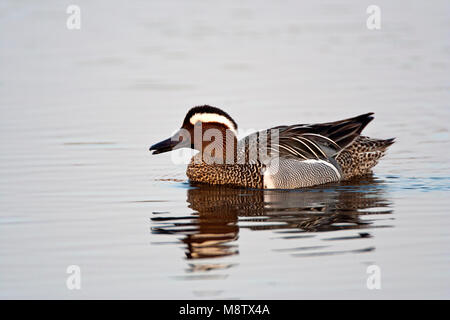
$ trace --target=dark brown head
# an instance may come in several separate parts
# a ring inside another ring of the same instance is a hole
[[[218,108],[207,105],[195,107],[189,110],[186,115],[180,130],[176,132],[173,136],[150,147],[150,151],[153,151],[153,155],[166,152],[181,148],[190,148],[204,152],[209,152],[212,156],[216,156],[220,153],[225,156],[231,156],[230,149],[234,155],[236,146],[237,136],[237,123],[225,112]]]

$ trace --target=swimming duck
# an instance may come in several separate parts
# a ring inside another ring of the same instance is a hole
[[[373,118],[373,113],[367,113],[355,117],[329,123],[285,125],[253,133],[238,141],[237,134],[238,126],[231,116],[223,110],[207,105],[194,107],[188,111],[181,127],[173,136],[150,147],[154,155],[182,148],[190,148],[201,151],[191,158],[186,174],[191,182],[215,185],[228,185],[248,188],[265,189],[294,189],[347,180],[370,173],[372,169],[384,155],[387,148],[394,143],[394,139],[375,139],[360,135],[362,131]]]

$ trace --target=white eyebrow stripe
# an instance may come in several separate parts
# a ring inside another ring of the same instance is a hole
[[[199,121],[205,123],[209,123],[214,122],[223,124],[237,136],[237,131],[235,128],[234,124],[226,117],[225,116],[213,113],[195,113],[190,119],[190,123],[193,125]]]

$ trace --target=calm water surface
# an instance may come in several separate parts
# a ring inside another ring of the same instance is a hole
[[[82,13],[82,30],[70,31],[66,29],[67,3],[51,1],[3,1],[0,5],[0,230],[0,298],[150,298],[239,299],[368,298],[450,298],[450,142],[449,131],[450,109],[450,6],[448,1],[378,1],[382,14],[382,30],[366,30],[366,5],[356,1],[299,3],[295,1],[242,1],[214,2],[154,1],[110,2],[77,1]],[[398,138],[372,175],[350,182],[293,191],[265,191],[190,185],[185,177],[182,153],[151,156],[147,147],[167,137],[180,126],[188,107],[206,103],[224,108],[236,119],[243,135],[254,130],[285,124],[332,121],[371,111],[377,116],[364,133],[377,138]],[[81,267],[82,290],[67,290],[67,266],[77,265]],[[366,285],[369,265],[377,265],[381,271],[381,290],[369,290]]]

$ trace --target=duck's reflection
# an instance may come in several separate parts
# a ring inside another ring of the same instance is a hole
[[[152,234],[171,234],[184,235],[181,241],[186,244],[186,257],[190,259],[213,258],[238,254],[238,237],[240,228],[248,228],[254,230],[273,230],[287,239],[309,237],[310,233],[348,229],[366,229],[375,227],[369,219],[362,219],[362,215],[375,214],[391,214],[391,204],[386,198],[386,191],[384,182],[370,176],[357,180],[333,186],[319,187],[294,191],[268,190],[254,190],[202,185],[194,185],[187,192],[188,207],[196,212],[190,215],[173,217],[170,213],[165,216],[159,215],[153,218]],[[201,271],[229,267],[229,265],[216,264],[198,265],[192,264],[190,271]],[[356,236],[331,238],[328,240],[358,237],[371,237],[370,233],[365,230],[361,230]]]

